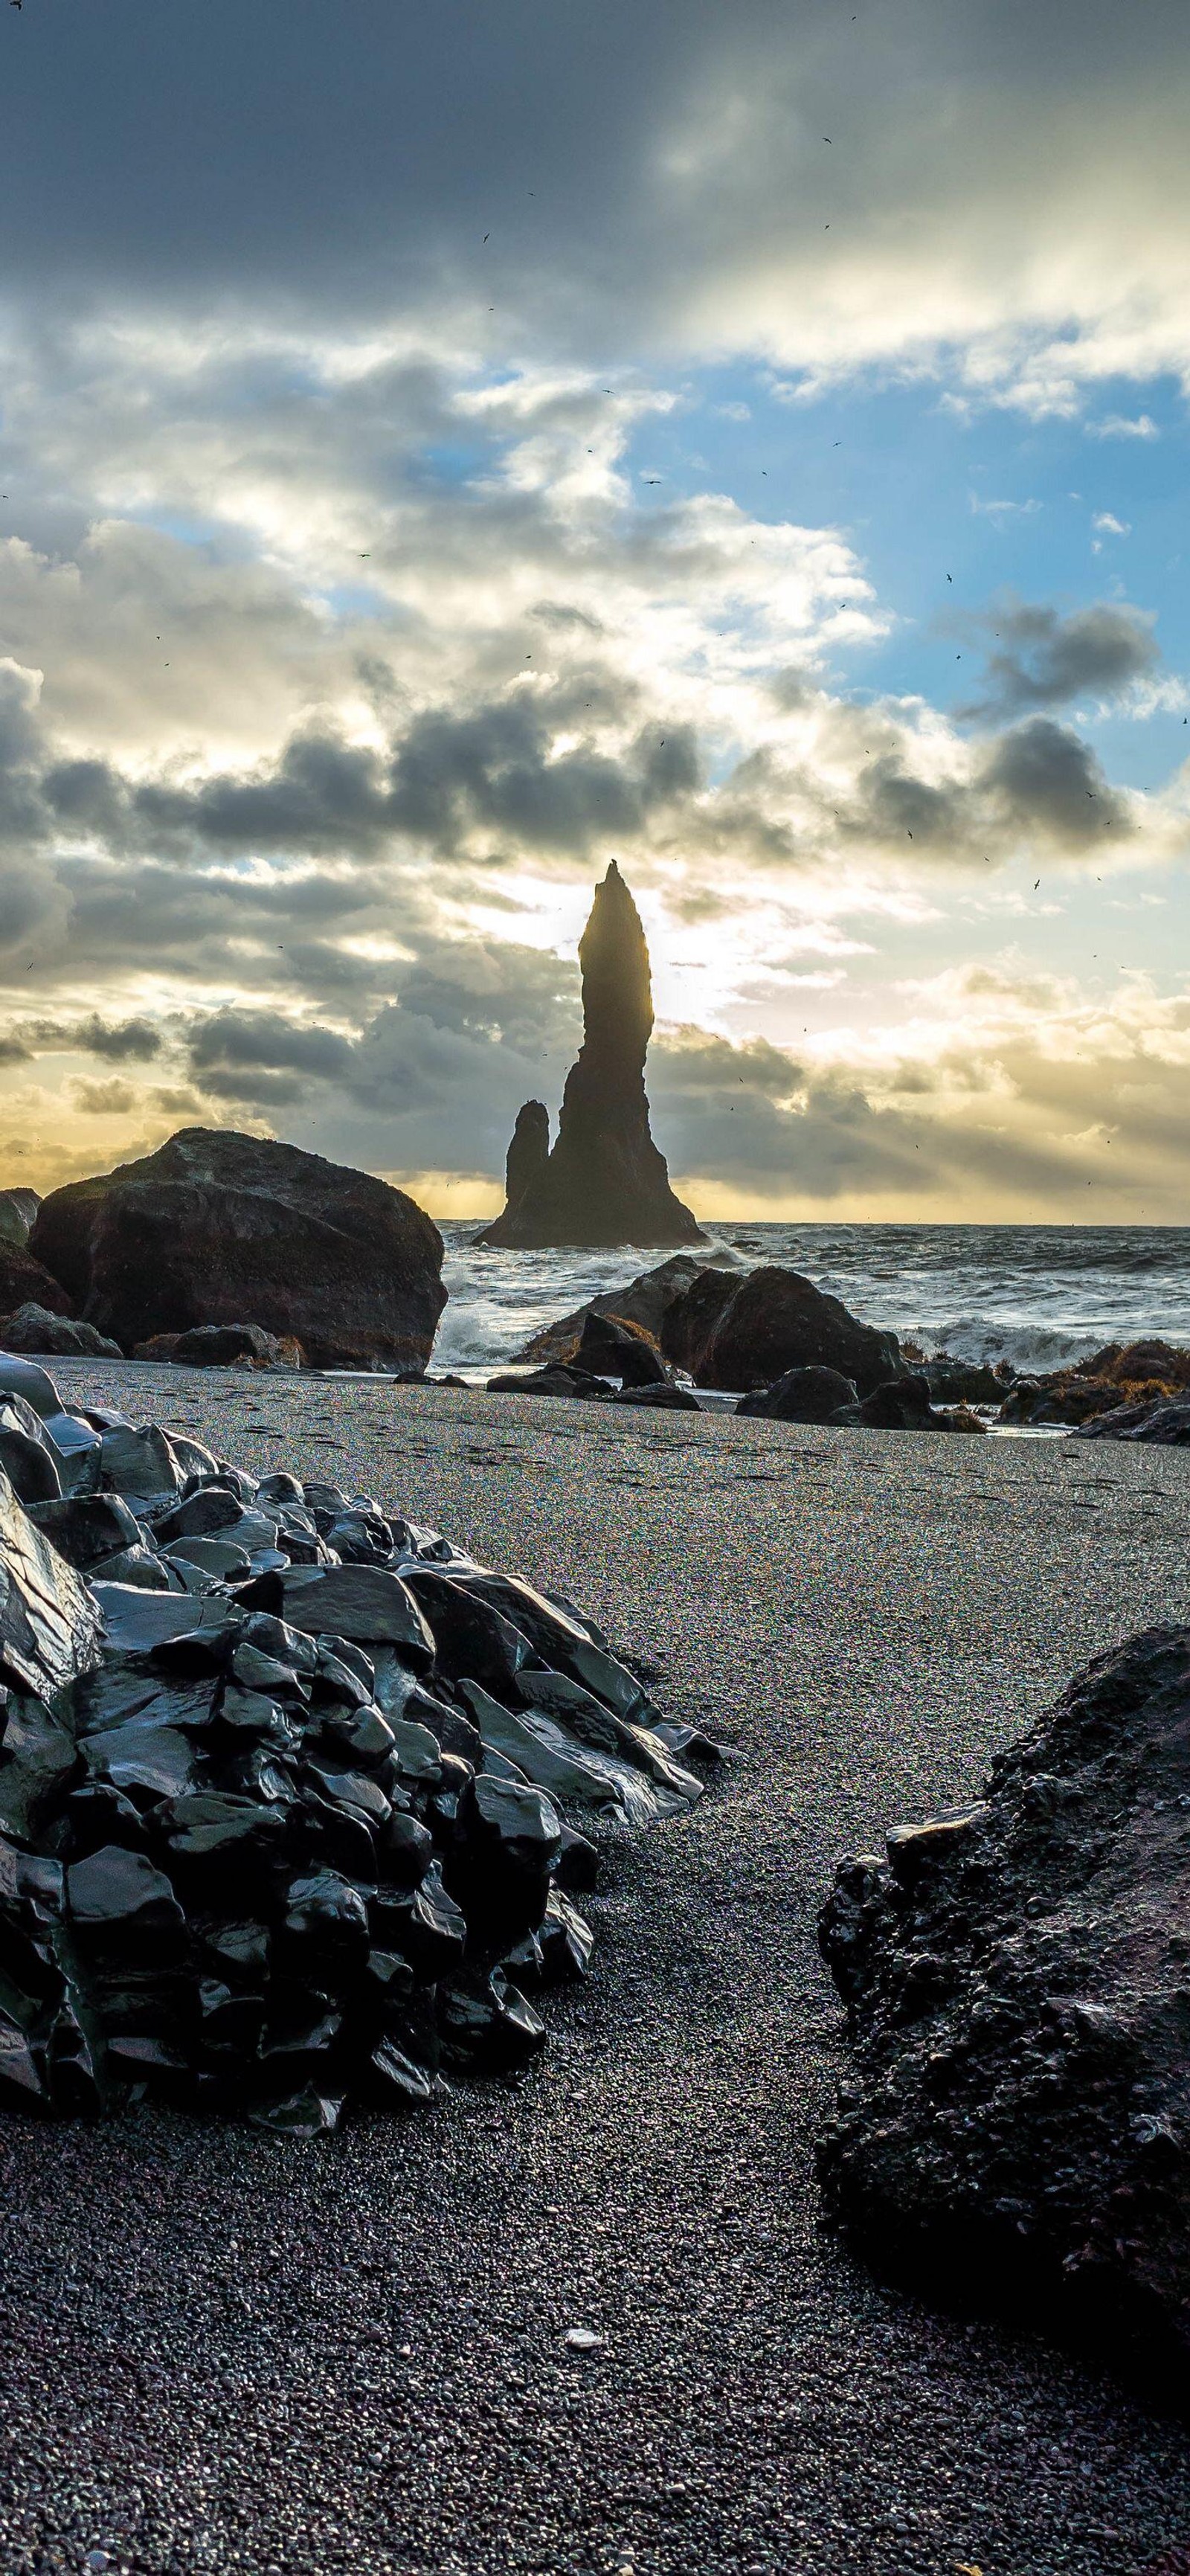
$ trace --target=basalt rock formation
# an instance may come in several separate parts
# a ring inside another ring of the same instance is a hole
[[[847,2009],[856,2062],[819,2152],[827,2199],[879,2263],[950,2298],[1015,2301],[1161,2369],[1165,2394],[1185,2403],[1190,2371],[1190,1628],[1167,1626],[1144,1631],[1086,1666],[1030,1735],[995,1762],[979,1802],[890,1832],[886,1857],[862,1855],[844,1862],[819,1926],[822,1948]]]
[[[777,1266],[763,1266],[742,1279],[708,1270],[666,1313],[660,1337],[663,1355],[689,1371],[699,1385],[744,1393],[770,1387],[793,1368],[831,1368],[855,1383],[862,1397],[905,1373],[896,1336],[860,1323],[835,1296],[821,1291],[802,1275]]]
[[[511,1216],[544,1175],[550,1156],[549,1113],[544,1104],[535,1100],[524,1104],[518,1113],[506,1160],[506,1207]]]
[[[772,1386],[742,1397],[736,1407],[737,1415],[790,1421],[805,1424],[828,1424],[841,1407],[855,1403],[857,1391],[854,1382],[830,1366],[805,1366],[789,1370]]]
[[[446,1294],[440,1277],[442,1243],[436,1228],[411,1199],[382,1181],[282,1143],[221,1130],[180,1130],[157,1153],[100,1177],[68,1185],[43,1200],[30,1239],[31,1255],[62,1284],[82,1317],[129,1350],[157,1335],[251,1320],[274,1336],[299,1342],[311,1365],[424,1370]]]
[[[689,1253],[676,1254],[621,1286],[600,1293],[580,1308],[541,1327],[512,1357],[512,1365],[573,1360],[590,1316],[607,1316],[643,1327],[659,1344],[667,1314],[708,1267],[720,1275],[725,1267],[737,1282],[740,1274],[732,1254],[720,1249],[702,1257]]]
[[[546,1160],[541,1160],[541,1104],[530,1103],[520,1112],[509,1160],[508,1203],[500,1217],[476,1238],[482,1244],[508,1248],[638,1244],[673,1246],[704,1241],[696,1220],[670,1189],[666,1161],[652,1140],[643,1068],[654,1019],[648,953],[640,917],[614,861],[598,889],[580,948],[584,1019],[584,1042],[565,1086],[557,1140]]]
[[[240,2116],[287,2136],[318,2136],[356,2105],[404,2112],[433,2099],[440,2063],[472,2073],[521,2068],[547,2045],[538,1990],[586,1971],[593,1938],[571,1895],[594,1884],[602,1862],[586,1825],[639,1827],[684,1813],[719,1751],[700,1731],[668,1720],[583,1616],[515,1578],[486,1569],[434,1532],[385,1514],[374,1498],[277,1472],[258,1482],[186,1437],[112,1413],[68,1416],[44,1371],[0,1359],[0,2110],[64,2116],[110,2112],[145,2091],[177,2107]]]

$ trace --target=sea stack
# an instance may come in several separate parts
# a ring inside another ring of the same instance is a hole
[[[556,1143],[547,1157],[548,1117],[538,1102],[521,1109],[509,1158],[507,1205],[499,1218],[478,1236],[479,1243],[506,1248],[634,1245],[674,1247],[705,1240],[693,1215],[670,1189],[666,1161],[652,1139],[643,1068],[654,1021],[649,961],[643,928],[632,897],[613,860],[597,892],[579,948],[584,1019],[583,1046],[566,1082]]]

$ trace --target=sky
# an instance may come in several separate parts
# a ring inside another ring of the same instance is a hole
[[[0,1182],[46,1188],[142,1154],[187,1123],[269,1132],[400,1181],[438,1215],[490,1214],[519,1103],[557,1100],[581,1030],[575,948],[596,881],[617,858],[649,931],[658,1019],[648,1070],[655,1131],[679,1188],[703,1217],[1184,1223],[1189,1205],[1190,590],[1186,582],[1190,51],[1174,0],[855,0],[486,0],[207,0],[198,14],[143,0],[23,0],[0,18]]]

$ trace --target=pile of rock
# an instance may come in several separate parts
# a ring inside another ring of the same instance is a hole
[[[1190,1353],[1155,1338],[1126,1345],[1110,1344],[1074,1366],[1039,1377],[1020,1377],[1004,1399],[1001,1417],[1008,1423],[1075,1428],[1100,1424],[1100,1419],[1126,1408],[1135,1414],[1190,1397]],[[1125,1436],[1121,1426],[1109,1429],[1105,1424],[1088,1436]]]
[[[804,1276],[772,1265],[747,1273],[678,1256],[541,1331],[519,1356],[544,1362],[533,1374],[505,1372],[489,1381],[489,1390],[699,1410],[689,1379],[701,1387],[742,1394],[737,1413],[779,1420],[899,1429],[982,1432],[987,1428],[966,1399],[982,1400],[983,1373],[949,1361],[950,1378],[908,1369],[895,1336],[866,1326]],[[936,1409],[935,1392],[951,1409]],[[997,1399],[1004,1386],[993,1378]]]
[[[773,1387],[743,1398],[736,1408],[737,1414],[799,1422],[886,1429],[984,1433],[987,1426],[964,1402],[944,1412],[933,1407],[928,1379],[923,1373],[909,1372],[875,1388],[861,1399],[854,1383],[832,1369],[813,1365],[791,1369]]]
[[[821,1946],[848,2011],[856,2065],[819,2152],[826,2197],[880,2264],[958,2298],[1014,2295],[1058,2322],[1092,2328],[1160,2364],[1184,2391],[1190,2326],[1190,1628],[1148,1630],[1088,1665],[1030,1736],[995,1763],[980,1802],[889,1833],[886,1853],[846,1860],[820,1922]]]
[[[524,1582],[486,1570],[434,1532],[386,1516],[374,1499],[282,1474],[256,1481],[188,1438],[99,1409],[68,1414],[43,1371],[14,1361],[0,1367],[0,2103],[47,2114],[100,2113],[143,2086],[174,2103],[240,2114],[302,2136],[332,2128],[347,2104],[411,2107],[432,2097],[438,2065],[516,2069],[541,2051],[547,2033],[531,1997],[551,1978],[584,1973],[593,1936],[572,1900],[598,1868],[591,1820],[638,1826],[689,1808],[718,1749],[696,1731],[666,1721],[589,1620]]]
[[[488,1381],[488,1392],[511,1392],[698,1411],[697,1400],[689,1389],[679,1385],[661,1355],[656,1339],[640,1324],[593,1307],[586,1310],[581,1331],[573,1337],[571,1359],[554,1358],[533,1372],[504,1372]]]

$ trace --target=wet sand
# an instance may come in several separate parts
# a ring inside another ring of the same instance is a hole
[[[240,2569],[254,2576],[463,2576],[680,2575],[949,2576],[960,2561],[987,2576],[1131,2576],[1190,2531],[1190,2441],[1109,2381],[1022,2331],[938,2315],[879,2285],[821,2225],[812,2178],[812,2136],[847,2054],[812,1934],[835,1859],[895,1821],[964,1795],[1084,1658],[1151,1618],[1186,1618],[1190,1459],[1129,1447],[821,1430],[329,1380],[55,1363],[62,1391],[187,1427],[238,1463],[331,1476],[575,1597],[651,1667],[668,1710],[705,1717],[748,1757],[690,1818],[608,1849],[591,1984],[549,2000],[550,2054],[521,2089],[461,2086],[422,2120],[361,2126],[314,2148],[144,2110],[100,2132],[3,2124],[0,2146],[0,2568],[82,2567],[99,2550],[116,2570]],[[607,2338],[591,2360],[565,2348],[573,2324]]]

